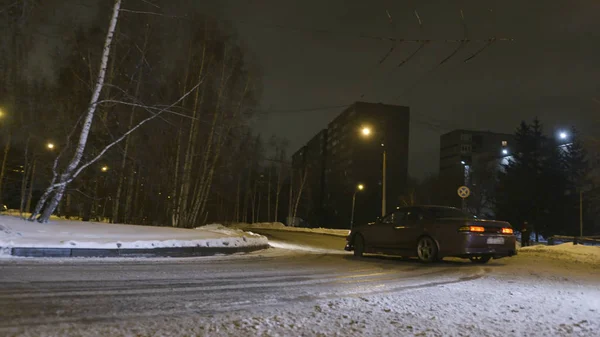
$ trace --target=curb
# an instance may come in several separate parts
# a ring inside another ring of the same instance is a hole
[[[247,253],[269,248],[269,245],[257,245],[259,246],[235,247],[174,247],[158,248],[138,249],[134,248],[128,249],[109,249],[75,248],[54,248],[32,247],[16,247],[10,249],[11,256],[26,257],[54,257],[58,258],[81,257],[183,257],[210,256],[218,254],[224,254]]]
[[[283,229],[268,229],[264,228],[254,229],[250,228],[248,229],[244,229],[244,231],[248,231],[262,235],[266,236],[266,234],[261,234],[260,231],[263,230],[272,231],[287,232],[291,233],[308,234],[321,235],[325,235],[332,236],[340,238],[345,238],[348,236],[343,236],[335,234],[329,233],[323,233],[304,231],[291,231]]]

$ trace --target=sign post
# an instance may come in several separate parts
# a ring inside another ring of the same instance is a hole
[[[463,211],[466,211],[466,197],[467,199],[470,195],[470,189],[466,186],[460,186],[457,191],[457,192],[459,196],[462,200],[462,207]]]

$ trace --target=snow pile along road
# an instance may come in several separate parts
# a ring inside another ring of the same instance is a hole
[[[346,237],[349,233],[349,229],[341,229],[319,228],[315,228],[293,227],[287,226],[282,223],[278,222],[272,223],[261,223],[247,224],[243,223],[230,225],[231,228],[236,228],[245,230],[258,229],[280,230],[285,231],[304,232],[320,234],[325,234],[337,236]]]
[[[561,259],[567,259],[576,262],[586,263],[594,265],[600,265],[600,246],[593,246],[575,245],[571,243],[565,243],[560,245],[548,246],[540,245],[523,247],[518,251],[521,253],[550,256]]]
[[[267,238],[260,235],[218,225],[205,226],[192,229],[114,224],[61,220],[51,221],[45,224],[30,222],[13,216],[0,216],[0,255],[9,255],[12,248],[20,247],[35,248],[71,248],[94,249],[142,249],[184,247],[245,247],[268,246]]]

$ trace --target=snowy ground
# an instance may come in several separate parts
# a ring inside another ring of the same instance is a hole
[[[600,264],[591,256],[597,256],[600,248],[568,245],[524,248],[515,257],[496,260],[482,266],[456,259],[430,265],[388,257],[371,257],[356,259],[346,254],[333,254],[343,238],[327,235],[277,231],[278,235],[271,243],[279,248],[243,255],[207,258],[122,260],[117,263],[103,259],[75,260],[12,259],[0,261],[0,335],[7,336],[388,336],[600,336]]]
[[[259,235],[217,225],[204,226],[196,229],[183,229],[166,227],[141,226],[61,220],[52,220],[46,224],[26,221],[14,216],[0,216],[0,256],[9,254],[10,249],[14,247],[76,248],[106,248],[110,249],[125,248],[152,248],[175,247],[238,247],[267,245],[267,239]]]
[[[284,225],[283,223],[276,222],[274,223],[262,223],[246,224],[242,223],[229,225],[228,227],[242,229],[247,230],[258,229],[279,230],[286,231],[301,232],[323,234],[346,237],[349,233],[349,230],[345,229],[314,228],[292,227]]]

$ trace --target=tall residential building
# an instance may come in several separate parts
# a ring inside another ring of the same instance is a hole
[[[459,207],[461,206],[461,201],[456,192],[457,188],[463,185],[470,185],[470,172],[479,169],[483,169],[490,161],[494,161],[510,153],[510,149],[514,142],[514,135],[510,134],[497,133],[486,131],[462,130],[455,130],[445,134],[440,137],[440,168],[439,175],[444,184],[445,192],[443,198],[448,205]]]
[[[386,207],[388,211],[397,205],[406,185],[408,169],[409,129],[410,115],[408,107],[360,102],[356,102],[341,113],[322,131],[314,137],[292,157],[295,175],[294,184],[296,191],[301,185],[302,177],[306,176],[304,187],[297,217],[304,219],[312,226],[326,226],[340,228],[349,228],[352,209],[352,198],[359,183],[364,185],[365,189],[356,194],[355,223],[372,221],[381,214],[382,194],[382,161],[384,149],[386,153],[387,179]],[[362,133],[363,128],[368,128],[370,132],[367,136]]]

